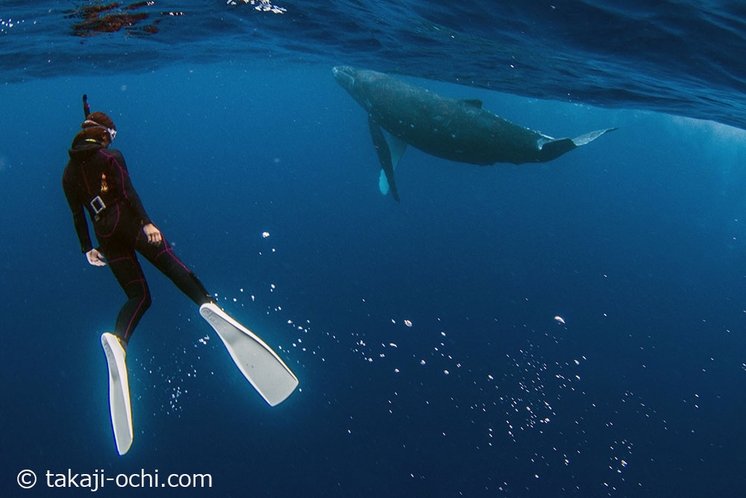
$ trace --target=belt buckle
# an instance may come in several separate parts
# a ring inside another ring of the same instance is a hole
[[[106,208],[106,206],[102,199],[101,200],[100,196],[96,196],[90,203],[91,206],[94,211],[97,215]]]

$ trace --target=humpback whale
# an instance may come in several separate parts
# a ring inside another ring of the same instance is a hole
[[[518,164],[550,161],[577,147],[584,145],[615,128],[594,131],[572,139],[567,138],[555,139],[533,130],[516,125],[482,108],[482,101],[475,99],[463,100],[444,97],[379,72],[339,65],[331,70],[336,80],[368,114],[369,129],[382,168],[378,186],[384,195],[390,191],[395,200],[399,201],[394,171],[408,144],[428,154],[450,160],[484,166],[500,162]]]

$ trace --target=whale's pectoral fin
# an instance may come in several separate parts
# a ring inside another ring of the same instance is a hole
[[[369,117],[368,123],[374,146],[378,156],[382,171],[382,175],[379,179],[379,189],[384,196],[390,191],[394,199],[398,202],[400,201],[394,173],[396,167],[400,159],[406,148],[406,143],[397,138],[385,133],[383,129]]]
[[[602,135],[615,130],[618,128],[608,128],[610,129],[599,130],[587,133],[573,139],[566,138],[560,139],[553,139],[549,137],[543,136],[539,143],[539,147],[541,151],[541,161],[549,161],[558,157],[575,148],[588,144]]]
[[[382,168],[379,180],[379,189],[384,196],[389,192],[389,184],[393,185],[392,194],[397,202],[399,201],[398,193],[395,182],[394,174],[401,158],[406,149],[407,145],[404,141],[390,134],[384,130],[382,130],[383,135],[389,148],[391,164],[391,169],[390,176],[388,170]]]

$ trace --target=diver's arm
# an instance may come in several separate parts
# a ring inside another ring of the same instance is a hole
[[[87,220],[85,214],[82,203],[76,194],[74,188],[63,179],[63,189],[73,216],[73,220],[78,238],[79,240],[82,252],[86,253],[92,249],[92,245],[88,228]]]
[[[140,198],[133,185],[123,155],[117,150],[113,149],[109,149],[105,152],[112,157],[120,171],[121,185],[124,197],[130,204],[139,218],[141,219],[143,226],[148,225],[152,223],[144,208]]]
[[[136,191],[131,181],[129,173],[123,156],[119,151],[113,150],[108,150],[116,162],[122,173],[121,180],[125,198],[128,199],[131,205],[142,222],[143,226],[143,232],[146,236],[149,244],[158,245],[162,242],[162,235],[159,229],[152,223],[143,206],[139,196]]]
[[[82,206],[78,206],[77,210],[73,211],[73,217],[74,223],[80,244],[82,253],[86,253],[92,249],[92,244],[88,228],[88,226],[84,210]]]

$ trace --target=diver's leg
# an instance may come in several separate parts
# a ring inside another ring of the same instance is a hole
[[[147,282],[134,252],[129,252],[116,255],[107,256],[108,265],[125,293],[128,299],[121,309],[117,318],[115,329],[115,333],[122,341],[126,345],[140,320],[151,304],[150,293]]]
[[[192,272],[175,254],[164,236],[161,243],[156,246],[148,243],[145,234],[141,232],[137,236],[136,249],[161,272],[165,275],[187,296],[194,302],[199,305],[214,301],[198,278]]]

